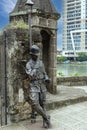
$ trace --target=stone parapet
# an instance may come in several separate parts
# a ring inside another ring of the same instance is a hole
[[[59,85],[72,86],[83,86],[87,85],[87,76],[79,76],[77,77],[58,77],[57,80],[57,84]]]

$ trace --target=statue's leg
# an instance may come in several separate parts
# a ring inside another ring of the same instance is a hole
[[[34,107],[37,112],[37,113],[41,115],[44,121],[44,126],[42,127],[46,128],[50,128],[51,124],[50,126],[50,120],[49,116],[47,116],[42,107],[38,104],[34,104]]]
[[[29,98],[30,96],[30,103],[34,110],[43,117],[44,120],[47,125],[47,128],[51,127],[50,126],[50,121],[47,115],[46,114],[46,113],[41,106],[39,101],[40,93],[30,93]]]
[[[35,101],[34,101],[36,97],[36,93],[32,92],[30,93],[29,94],[29,103],[31,106],[32,111],[31,112],[31,123],[35,123],[36,121],[37,112],[35,110],[33,106],[33,105]],[[38,101],[38,96],[37,99]]]
[[[32,109],[31,118],[31,123],[36,123],[36,113],[32,105]]]
[[[46,112],[46,92],[41,92],[40,94],[40,98],[39,101],[40,99],[40,104],[44,111],[47,116]],[[48,121],[46,121],[43,117],[43,126],[44,128],[48,128],[51,127],[50,118],[50,116],[48,116],[47,115]]]

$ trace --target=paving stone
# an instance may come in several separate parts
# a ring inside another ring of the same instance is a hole
[[[51,116],[52,128],[48,130],[87,130],[87,101],[83,101],[85,102],[76,103],[78,104],[73,104],[68,106],[64,106],[61,108],[62,107],[52,110],[48,111],[48,114],[52,115]],[[30,120],[28,120],[17,123],[12,124],[8,126],[0,127],[0,130],[44,130],[44,128],[42,128],[42,120],[41,116],[38,116],[37,118],[37,122],[35,124],[31,124]],[[86,91],[81,89],[81,91],[79,89],[81,88],[75,88],[77,92],[75,93],[78,93],[80,91],[80,96],[85,95],[87,96],[86,92],[84,92]],[[65,90],[67,94],[66,95],[68,95],[67,97],[69,97],[69,96],[70,95],[70,98],[73,97],[68,93],[66,88],[66,91],[64,87],[64,92]],[[61,98],[62,96],[61,100],[62,99],[66,96],[64,94],[64,97],[62,94]],[[57,99],[59,95],[56,95],[58,96],[55,96]],[[61,101],[60,98],[59,100]],[[72,88],[71,89],[72,91]],[[52,97],[51,98],[52,100]]]
[[[86,106],[87,102],[85,102],[81,103],[75,104],[61,108],[60,109],[52,110],[48,112],[51,116],[52,128],[48,130],[87,130],[87,117],[86,119],[87,113],[87,108]],[[39,115],[39,117],[37,117],[37,122],[35,124],[31,124],[31,122],[29,120],[17,123],[9,126],[3,127],[0,128],[0,130],[44,130],[44,128],[42,128],[42,119]],[[80,111],[77,111],[79,107],[80,108],[82,108],[78,110]],[[70,110],[70,109],[72,109],[71,113]],[[86,107],[83,107],[84,106]]]

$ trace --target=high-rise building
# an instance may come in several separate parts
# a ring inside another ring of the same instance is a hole
[[[63,48],[63,55],[69,57],[73,57],[77,56],[78,52],[87,52],[87,0],[63,0],[63,35],[62,39],[63,45],[62,50]]]

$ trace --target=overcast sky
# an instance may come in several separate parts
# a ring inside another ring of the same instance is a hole
[[[2,30],[9,22],[9,14],[13,9],[17,1],[18,0],[0,0],[0,30]],[[60,19],[58,22],[58,34],[57,47],[59,51],[61,49],[62,41],[61,42],[62,38],[62,15]],[[53,0],[51,1],[55,4],[54,5],[59,13],[61,14],[62,12],[62,0]]]

